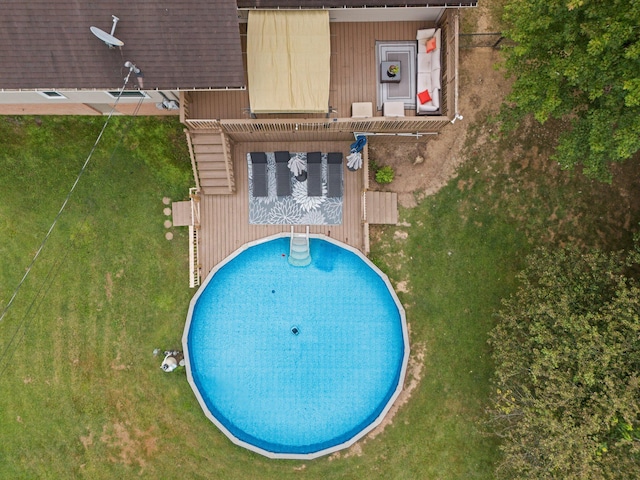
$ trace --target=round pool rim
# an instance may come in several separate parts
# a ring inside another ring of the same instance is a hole
[[[395,390],[378,416],[369,424],[345,442],[312,453],[292,453],[272,452],[240,439],[228,430],[226,426],[213,415],[206,404],[192,375],[188,339],[193,313],[198,300],[217,271],[248,249],[266,242],[282,238],[289,238],[290,234],[284,232],[246,243],[236,250],[211,270],[190,301],[188,312],[182,339],[186,371],[188,382],[196,397],[206,417],[235,444],[254,452],[273,459],[298,459],[302,460],[313,459],[339,451],[349,447],[380,425],[399,396],[403,388],[410,352],[409,338],[405,311],[387,275],[380,270],[376,265],[359,250],[349,245],[322,234],[310,234],[309,237],[326,241],[344,249],[356,255],[383,280],[398,310],[401,324],[404,350],[398,382]]]

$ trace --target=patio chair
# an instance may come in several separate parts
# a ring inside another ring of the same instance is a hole
[[[314,197],[322,196],[322,165],[321,152],[311,152],[307,154],[307,196]]]
[[[275,151],[276,171],[276,176],[277,196],[286,196],[291,195],[291,173],[288,164],[290,157],[289,151]]]
[[[267,164],[267,158],[265,152],[250,152],[253,176],[253,197],[264,197],[268,196],[268,187]]]
[[[343,154],[340,152],[328,152],[327,169],[327,197],[341,197],[343,194]]]

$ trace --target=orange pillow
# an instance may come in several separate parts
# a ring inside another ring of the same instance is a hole
[[[432,100],[432,98],[430,95],[428,90],[425,90],[417,94],[421,104],[424,104]]]
[[[426,43],[426,52],[429,53],[437,48],[437,44],[436,39],[435,37],[431,37]]]

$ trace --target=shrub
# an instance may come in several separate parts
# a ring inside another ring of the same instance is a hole
[[[395,174],[394,169],[390,166],[383,166],[376,171],[375,178],[376,182],[380,184],[387,184],[392,182],[394,178]]]
[[[496,435],[500,438],[503,458],[496,471],[497,479],[537,479],[560,478],[567,480],[640,478],[637,446],[640,441],[640,400],[637,381],[637,366],[640,362],[640,344],[638,340],[640,305],[640,288],[637,280],[626,275],[637,273],[640,257],[636,252],[583,252],[570,248],[563,250],[539,250],[527,259],[527,268],[520,274],[521,288],[506,300],[497,316],[497,324],[489,336],[495,364],[495,387],[489,411]]]

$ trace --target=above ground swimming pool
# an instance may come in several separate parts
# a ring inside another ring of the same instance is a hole
[[[191,301],[183,338],[187,371],[189,381],[206,415],[235,443],[272,458],[314,458],[349,446],[379,424],[402,388],[409,350],[404,311],[385,275],[356,250],[324,237],[311,237],[310,244],[312,263],[306,267],[295,267],[288,263],[289,235],[246,245],[212,271]]]

